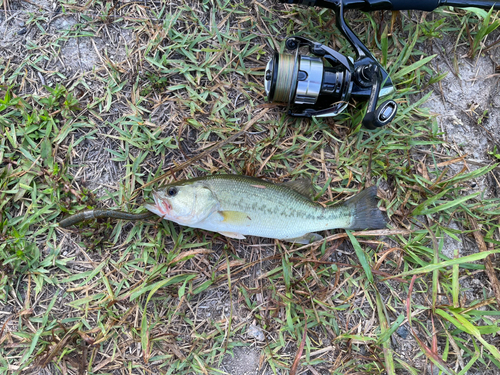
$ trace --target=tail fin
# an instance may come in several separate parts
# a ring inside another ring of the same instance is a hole
[[[372,229],[381,229],[386,228],[387,221],[386,216],[377,206],[377,186],[373,186],[368,188],[346,201],[343,205],[351,208],[354,218],[350,227],[345,229],[359,230]]]

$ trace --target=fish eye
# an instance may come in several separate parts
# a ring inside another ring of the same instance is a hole
[[[169,187],[167,191],[167,194],[171,197],[175,196],[177,193],[177,188],[173,187]]]

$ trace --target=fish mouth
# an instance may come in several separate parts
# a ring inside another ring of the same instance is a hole
[[[163,197],[163,195],[162,194],[155,191],[153,191],[153,198],[155,202],[155,207],[154,207],[156,212],[159,216],[164,217],[168,215],[172,209],[172,207],[167,198]]]

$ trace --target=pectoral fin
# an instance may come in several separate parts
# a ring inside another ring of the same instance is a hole
[[[237,211],[219,211],[219,213],[223,218],[222,222],[232,225],[247,225],[249,224],[251,220],[250,216],[243,212]]]
[[[250,216],[243,212],[237,211],[218,211],[218,213],[222,219],[221,221],[226,224],[236,226],[242,226],[249,225],[251,220]],[[245,236],[239,233],[235,232],[227,232],[219,231],[218,233],[230,238],[241,239],[245,239]]]
[[[230,232],[218,232],[218,233],[230,238],[239,239],[245,239],[245,236],[242,235],[238,233]]]
[[[322,239],[324,238],[320,235],[316,233],[308,233],[304,235],[299,237],[287,239],[284,239],[284,241],[291,242],[293,242],[301,244],[308,244]]]

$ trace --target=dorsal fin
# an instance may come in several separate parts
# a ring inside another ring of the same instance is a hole
[[[295,180],[286,182],[281,184],[312,200],[316,194],[316,190],[315,190],[311,181],[305,178],[300,178]]]

